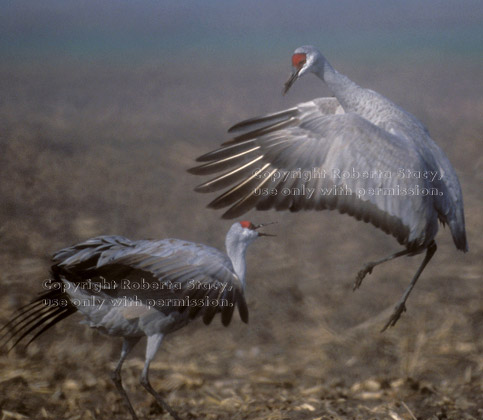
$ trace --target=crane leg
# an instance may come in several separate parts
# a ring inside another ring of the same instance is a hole
[[[159,405],[166,411],[176,420],[181,420],[179,416],[176,413],[161,397],[152,387],[149,381],[148,377],[149,371],[149,367],[151,362],[158,350],[161,344],[163,338],[163,334],[156,334],[148,337],[146,351],[146,358],[140,381],[143,386],[156,400]]]
[[[425,257],[417,271],[408,287],[405,291],[399,302],[397,304],[394,311],[389,320],[385,325],[381,331],[382,333],[389,327],[394,326],[400,317],[402,313],[406,311],[405,304],[420,275],[433,256],[437,249],[436,243],[434,241],[430,243],[427,249]]]
[[[134,338],[124,338],[122,347],[121,354],[119,361],[115,369],[112,373],[111,377],[118,391],[122,396],[126,403],[133,420],[138,420],[134,410],[130,401],[127,394],[122,385],[121,376],[121,371],[123,363],[127,356],[137,343],[140,339],[136,337]]]
[[[353,288],[354,291],[358,289],[361,285],[362,281],[367,274],[371,274],[374,267],[383,263],[408,254],[412,251],[406,249],[401,251],[400,251],[382,259],[372,262],[367,263],[358,273],[355,280]]]

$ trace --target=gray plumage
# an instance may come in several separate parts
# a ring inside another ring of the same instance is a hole
[[[178,416],[150,385],[148,378],[149,366],[165,335],[181,328],[197,317],[202,317],[205,324],[209,324],[217,313],[221,313],[221,321],[226,327],[230,322],[236,306],[243,322],[248,322],[248,311],[244,295],[245,283],[245,253],[249,244],[259,236],[270,236],[256,230],[263,225],[256,226],[245,221],[233,224],[226,237],[227,254],[209,246],[176,239],[134,241],[120,236],[100,236],[61,250],[53,255],[52,279],[47,284],[47,290],[23,308],[0,330],[2,346],[13,348],[24,339],[30,338],[27,345],[45,331],[72,313],[79,312],[85,316],[85,323],[109,335],[124,337],[121,357],[112,377],[118,390],[125,400],[133,419],[137,417],[126,393],[122,386],[120,374],[123,362],[131,350],[143,336],[147,336],[146,359],[140,382],[155,398],[157,402],[177,420]]]
[[[98,282],[101,277],[111,282],[117,282],[119,287],[111,289],[107,288],[102,291],[103,298],[121,299],[135,295],[137,299],[133,304],[133,308],[142,303],[143,307],[150,307],[149,303],[166,301],[167,305],[150,305],[167,318],[157,315],[168,333],[180,328],[197,315],[203,314],[204,323],[209,324],[216,313],[221,311],[223,323],[228,326],[232,316],[233,310],[237,306],[244,322],[248,322],[248,312],[244,296],[244,285],[234,270],[231,259],[225,254],[214,248],[204,245],[176,239],[132,241],[121,236],[101,236],[59,251],[52,257],[57,269],[67,276],[71,273],[80,281],[90,279]],[[211,307],[191,306],[184,314],[186,308],[171,305],[180,302],[187,297],[194,299],[222,299],[229,305],[221,307]],[[106,333],[113,335],[124,335],[125,326],[119,323],[114,325]],[[138,334],[145,335],[145,331],[138,327]],[[128,321],[139,323],[143,317]],[[87,294],[83,289],[77,293]],[[222,286],[226,286],[220,296]],[[96,328],[95,322],[90,325]],[[99,317],[99,310],[95,317]]]
[[[313,73],[325,82],[334,95],[334,98],[320,98],[300,104],[291,109],[238,123],[229,130],[235,137],[223,144],[221,148],[201,156],[197,160],[204,163],[188,171],[197,175],[221,174],[195,188],[199,192],[211,192],[230,188],[208,205],[215,209],[230,207],[222,216],[226,218],[238,217],[253,208],[260,210],[276,209],[292,211],[334,209],[370,223],[395,237],[406,249],[408,253],[416,254],[433,247],[439,221],[449,225],[455,245],[459,250],[468,251],[465,228],[461,188],[456,174],[447,157],[431,138],[423,124],[413,116],[376,92],[362,88],[335,70],[313,46],[304,46],[295,50],[292,60],[294,72],[285,87],[285,93],[297,79],[307,73]],[[372,267],[358,277],[369,273],[377,263],[367,264]]]

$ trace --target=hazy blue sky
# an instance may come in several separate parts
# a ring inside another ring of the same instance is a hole
[[[202,54],[279,54],[304,43],[313,43],[326,51],[338,49],[343,54],[349,54],[364,48],[395,52],[400,48],[441,48],[449,53],[474,54],[481,51],[483,40],[483,2],[479,0],[365,0],[342,0],[334,1],[318,0],[296,1],[292,0],[242,1],[212,0],[205,1],[159,0],[58,0],[27,1],[23,0],[0,0],[0,54],[5,58],[14,59],[52,57],[108,57],[118,59],[190,52]]]

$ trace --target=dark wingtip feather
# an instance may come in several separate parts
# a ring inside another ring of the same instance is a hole
[[[206,193],[211,192],[206,186],[204,182],[203,184],[197,185],[194,189],[195,192],[202,193]]]
[[[234,125],[228,129],[228,133],[230,133],[244,129],[246,127],[256,124],[260,124],[264,122],[275,121],[277,122],[291,116],[293,116],[297,113],[297,109],[296,107],[289,109],[283,111],[277,112],[260,117],[256,117],[244,120]]]
[[[228,133],[232,133],[240,130],[252,124],[258,120],[257,116],[256,118],[252,118],[241,121],[237,123],[230,127],[227,131]]]
[[[187,170],[187,172],[193,175],[209,175],[220,171],[223,169],[218,169],[216,166],[211,163],[206,163],[201,165],[193,167]]]
[[[239,217],[243,215],[243,212],[238,211],[238,209],[234,209],[234,207],[232,207],[224,213],[223,214],[221,217],[222,219],[227,220],[231,220],[235,218]]]
[[[212,201],[207,205],[207,208],[213,209],[217,210],[228,206],[230,204],[229,201],[225,200],[226,195],[221,195],[223,196],[218,197]]]
[[[75,308],[62,308],[62,310],[56,311],[54,315],[55,316],[49,316],[50,322],[49,322],[43,326],[41,330],[40,330],[26,343],[25,347],[26,347],[33,341],[46,331],[59,322],[77,311],[76,310]]]
[[[11,348],[13,348],[18,344],[26,337],[31,333],[41,326],[46,322],[56,318],[58,314],[65,311],[65,308],[51,308],[46,313],[42,314],[42,317],[35,322],[33,321],[28,323],[26,326],[28,329],[20,334],[19,330],[15,332],[15,336],[11,338],[13,339],[19,334],[21,335],[16,339]],[[39,335],[46,330],[44,326],[39,333],[37,333],[26,343],[25,348]],[[49,322],[47,325],[51,324],[50,326],[55,325]]]
[[[243,322],[248,324],[249,318],[249,314],[247,305],[245,300],[243,296],[241,296],[238,300],[237,304],[240,317]]]
[[[212,321],[217,312],[218,308],[215,306],[207,306],[205,309],[203,316],[203,321],[205,325],[209,325]]]
[[[222,146],[229,147],[238,144],[245,144],[245,142],[251,143],[253,139],[263,136],[270,133],[284,128],[293,124],[296,120],[294,117],[280,121],[277,121],[265,126],[247,132],[222,143]]]
[[[196,158],[195,161],[200,162],[207,162],[213,160],[213,155],[215,155],[219,153],[224,148],[219,148],[212,151],[206,153]]]
[[[201,306],[197,305],[194,305],[189,307],[189,315],[190,319],[194,319],[197,315],[201,309]]]
[[[225,327],[229,325],[231,321],[234,310],[234,304],[231,304],[230,306],[223,308],[222,313],[222,323]]]
[[[0,331],[6,330],[0,338],[2,344],[0,348],[4,349],[10,344],[8,351],[12,350],[16,346],[24,339],[33,333],[33,335],[24,347],[26,347],[35,339],[54,325],[66,317],[77,311],[77,309],[70,301],[67,294],[61,288],[53,288],[53,289],[41,294],[29,303],[23,306],[17,310],[16,314]],[[52,271],[54,282],[61,282],[59,276],[60,268],[53,266]],[[68,302],[67,306],[60,306],[50,305],[46,302],[58,302],[61,300]]]
[[[26,337],[37,328],[52,317],[55,316],[58,311],[58,308],[49,308],[38,316],[33,319],[28,319],[32,317],[30,316],[23,318],[17,323],[13,325],[9,335],[10,335],[2,346],[2,348],[6,348],[9,343],[13,342],[7,352],[9,352],[15,347]]]
[[[229,128],[227,131],[228,133],[232,133],[240,129],[241,129],[247,125],[246,122],[248,122],[251,120],[247,120],[237,123]]]
[[[256,206],[259,197],[252,195],[248,195],[239,201],[231,207],[222,215],[222,219],[228,220],[241,217]],[[231,202],[225,204],[225,206],[216,207],[218,208],[225,207],[231,204]]]
[[[197,166],[187,169],[187,172],[194,175],[199,175],[200,173],[200,169],[198,169],[204,165],[199,165],[201,166]]]
[[[204,154],[196,159],[197,162],[207,162],[225,159],[226,158],[230,158],[236,155],[241,153],[245,153],[251,148],[256,147],[254,144],[254,140],[248,140],[250,141],[243,142],[229,146],[221,147],[210,152]]]

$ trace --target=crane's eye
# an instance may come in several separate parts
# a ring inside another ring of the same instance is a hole
[[[302,53],[297,53],[292,55],[292,65],[298,69],[300,69],[306,62],[306,54]]]

